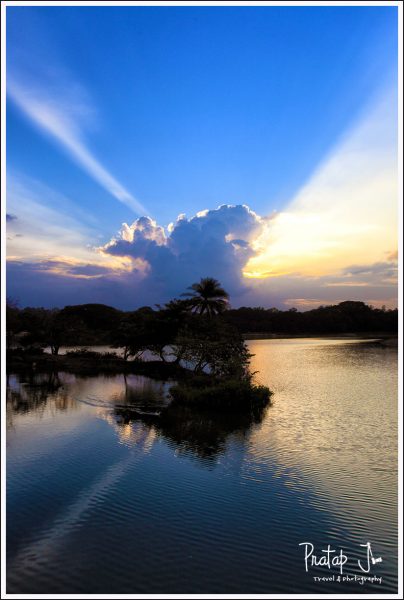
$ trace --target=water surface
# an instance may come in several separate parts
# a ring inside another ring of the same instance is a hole
[[[397,353],[395,348],[367,342],[319,339],[248,341],[258,380],[273,389],[273,405],[252,415],[223,415],[170,407],[169,384],[138,376],[80,377],[65,373],[9,375],[7,405],[7,541],[8,593],[383,593],[396,592],[397,544]],[[371,566],[371,574],[382,582],[317,581],[313,578],[340,574],[338,568],[316,567],[305,571],[301,542],[312,542],[318,555],[329,544],[338,552],[341,547],[348,558],[343,575],[364,575],[356,563],[359,557],[366,564],[363,545],[370,541],[374,555],[383,561]]]

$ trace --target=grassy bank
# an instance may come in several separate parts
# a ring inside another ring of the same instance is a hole
[[[230,379],[228,380],[216,380],[208,377],[204,379],[196,378],[188,379],[171,388],[170,392],[172,396],[177,403],[188,405],[202,406],[210,408],[233,409],[244,409],[259,405],[264,406],[270,402],[271,392],[266,386],[256,385],[252,383],[248,380],[242,381]]]
[[[73,352],[62,355],[54,355],[42,353],[12,351],[7,353],[7,371],[17,373],[34,370],[45,372],[53,372],[62,371],[80,375],[94,375],[106,373],[113,374],[130,373],[143,375],[162,380],[171,379],[181,379],[189,377],[189,372],[180,366],[172,363],[165,363],[161,361],[126,361],[121,357],[111,352],[101,353],[89,351],[83,351]]]

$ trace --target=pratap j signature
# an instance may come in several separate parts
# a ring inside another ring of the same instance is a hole
[[[343,569],[348,560],[348,556],[344,553],[342,547],[338,552],[329,545],[328,544],[327,549],[322,549],[320,555],[316,555],[314,552],[315,549],[313,544],[309,542],[303,542],[298,544],[300,546],[304,546],[305,552],[305,557],[304,555],[306,573],[309,569],[309,567],[322,566],[329,568],[338,567],[342,575],[343,573]],[[370,541],[365,544],[360,544],[360,546],[366,549],[363,564],[361,559],[358,559],[358,565],[362,572],[369,573],[372,565],[382,562],[382,557],[375,558],[373,554]]]

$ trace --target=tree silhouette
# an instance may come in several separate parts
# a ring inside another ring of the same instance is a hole
[[[212,316],[223,313],[228,307],[228,301],[229,295],[221,286],[220,282],[213,278],[209,277],[205,278],[202,278],[199,283],[192,284],[188,289],[193,291],[182,294],[184,296],[189,298],[189,305],[192,311],[202,315]]]

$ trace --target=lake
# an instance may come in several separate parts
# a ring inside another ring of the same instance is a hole
[[[273,405],[253,415],[223,415],[169,407],[169,384],[133,375],[81,377],[65,373],[51,374],[8,375],[7,397],[7,593],[233,593],[396,593],[397,585],[397,348],[369,341],[301,338],[248,341],[257,381],[269,386],[273,392]],[[331,557],[346,556],[341,578],[339,565],[305,565],[305,545],[311,543],[318,559],[330,544]],[[365,546],[369,541],[375,561],[368,574]]]

